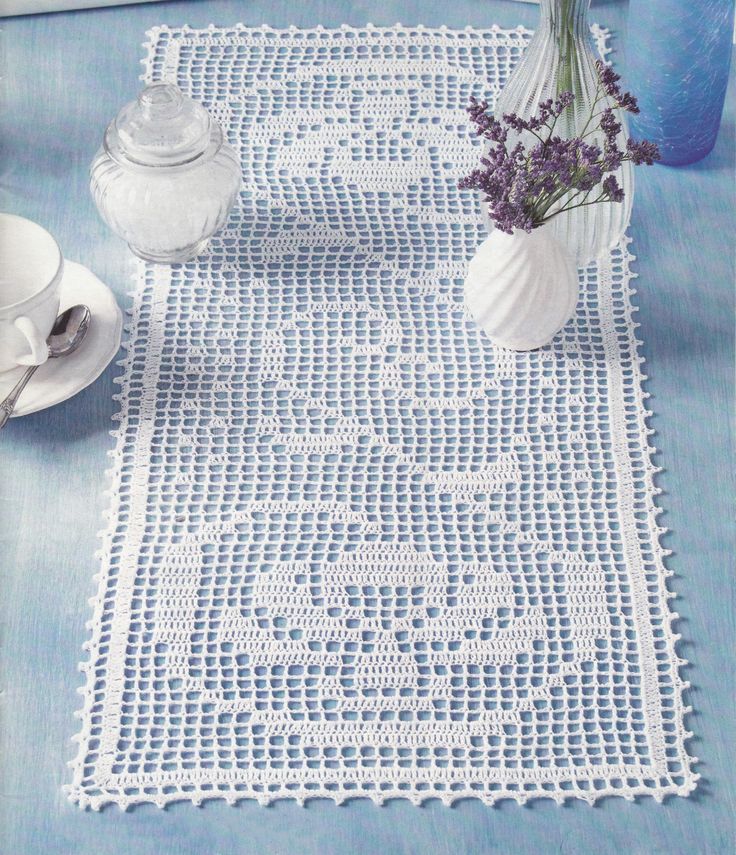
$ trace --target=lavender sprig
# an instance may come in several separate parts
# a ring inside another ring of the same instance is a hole
[[[616,106],[627,111],[635,114],[640,112],[636,98],[630,92],[622,93],[619,85],[620,75],[614,72],[613,68],[599,59],[596,62],[596,69],[598,73],[600,84],[607,95],[612,99]]]
[[[613,173],[626,161],[650,165],[660,157],[655,143],[629,139],[623,151],[617,142],[622,128],[614,109],[638,112],[637,100],[629,93],[622,92],[619,85],[620,76],[599,60],[596,65],[599,80],[590,115],[579,136],[565,140],[554,133],[557,120],[574,102],[573,92],[564,92],[541,103],[536,114],[528,119],[506,113],[500,122],[488,112],[488,103],[471,97],[468,112],[479,136],[491,143],[487,152],[481,159],[481,166],[460,181],[459,188],[481,190],[496,227],[510,234],[517,228],[530,232],[564,211],[601,202],[622,202],[625,194]],[[509,130],[532,139],[531,143],[518,142],[509,150]],[[598,196],[590,198],[595,187],[601,187]],[[585,141],[593,135],[602,143]],[[607,105],[597,112],[601,100]]]

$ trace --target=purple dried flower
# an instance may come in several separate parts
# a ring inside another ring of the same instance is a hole
[[[624,158],[624,153],[615,145],[605,145],[601,165],[604,172],[612,172],[617,170],[623,162]]]
[[[656,161],[660,159],[660,151],[656,144],[649,141],[636,141],[629,138],[626,148],[627,154],[633,163],[636,165],[644,164],[651,165]]]
[[[596,68],[601,83],[607,95],[617,101],[621,93],[618,83],[621,79],[619,75],[615,72],[611,66],[598,59],[596,62]]]
[[[613,174],[626,159],[636,163],[651,163],[659,157],[656,145],[629,140],[624,153],[617,143],[622,127],[613,108],[635,104],[635,100],[627,93],[622,95],[618,86],[619,76],[601,62],[598,71],[606,94],[614,99],[614,107],[606,107],[599,113],[593,112],[582,136],[566,139],[553,134],[556,120],[574,101],[572,92],[562,92],[556,100],[548,99],[540,104],[536,114],[528,119],[510,113],[497,120],[488,112],[488,103],[471,98],[468,112],[478,135],[490,143],[481,160],[481,166],[459,181],[459,188],[480,191],[493,221],[498,229],[512,234],[515,229],[529,232],[559,213],[586,204],[623,201],[624,193]],[[603,134],[603,146],[585,141],[593,133]],[[510,129],[520,136],[510,151],[507,144]],[[597,198],[589,198],[591,191],[599,185],[602,189]],[[534,137],[533,144],[527,147],[530,135]],[[598,126],[590,124],[598,115]]]
[[[582,191],[587,191],[591,190],[600,183],[604,171],[601,165],[597,163],[594,163],[589,165],[576,181],[575,188]]]
[[[616,178],[614,175],[610,175],[602,182],[602,188],[607,197],[614,202],[622,202],[625,195],[623,190],[619,186]]]
[[[615,144],[616,138],[623,127],[616,119],[613,109],[609,107],[602,111],[600,121],[600,127],[604,134],[607,142],[611,145]]]
[[[482,136],[493,142],[505,143],[508,132],[493,116],[488,113],[488,101],[477,101],[472,95],[467,111],[476,127],[478,136]]]
[[[565,91],[560,94],[556,100],[553,111],[555,116],[559,116],[563,111],[573,103],[575,96],[571,91]]]
[[[637,100],[631,93],[626,92],[621,95],[618,101],[618,107],[637,115],[640,111]]]
[[[636,98],[630,93],[626,92],[622,93],[619,83],[621,76],[614,72],[611,66],[598,59],[596,62],[596,67],[600,81],[606,94],[614,101],[617,107],[633,113],[638,113],[639,110]]]
[[[517,132],[530,131],[534,132],[540,130],[544,127],[549,127],[549,120],[557,118],[574,100],[574,95],[571,91],[562,92],[556,100],[549,98],[538,105],[536,114],[528,119],[524,119],[516,114],[505,114],[501,117],[507,125]]]

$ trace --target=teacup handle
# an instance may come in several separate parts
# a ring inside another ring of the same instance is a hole
[[[42,365],[48,358],[48,344],[31,319],[25,316],[21,316],[16,319],[14,323],[15,327],[24,335],[30,346],[31,352],[27,354],[17,357],[17,363],[23,365]]]

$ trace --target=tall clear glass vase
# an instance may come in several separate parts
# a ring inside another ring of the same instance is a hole
[[[563,139],[579,135],[587,121],[596,95],[598,76],[595,66],[596,56],[592,43],[588,19],[590,0],[541,0],[540,22],[524,55],[500,95],[496,107],[496,115],[515,113],[526,119],[535,113],[540,102],[566,91],[573,91],[575,100],[558,119],[555,130]],[[626,161],[615,175],[626,196],[622,203],[602,203],[576,209],[553,218],[549,224],[558,240],[566,246],[578,265],[583,266],[619,242],[629,223],[634,190],[633,171],[630,163]],[[619,109],[616,116],[622,125],[619,143],[624,148],[628,134],[625,117]],[[588,141],[602,144],[602,137],[589,136]],[[602,100],[596,108],[596,112],[609,105]]]

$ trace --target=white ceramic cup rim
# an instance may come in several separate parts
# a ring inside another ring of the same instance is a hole
[[[12,220],[22,224],[26,228],[29,224],[36,230],[41,238],[52,244],[57,256],[56,270],[52,277],[36,291],[13,303],[1,303],[2,297],[0,293],[0,316],[28,306],[45,298],[48,292],[58,285],[63,273],[64,259],[59,245],[54,236],[36,222],[14,214],[0,212],[0,219]]]

